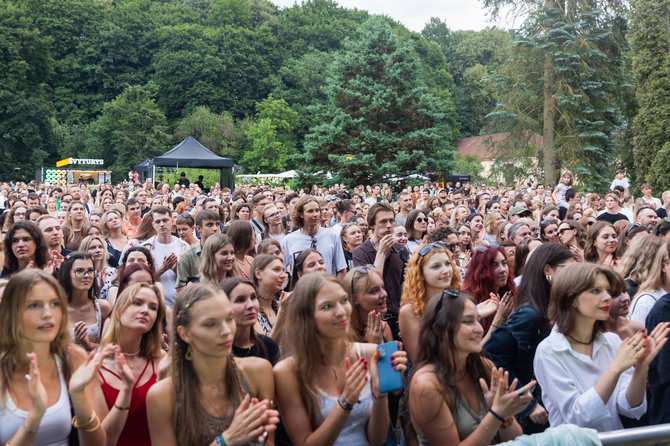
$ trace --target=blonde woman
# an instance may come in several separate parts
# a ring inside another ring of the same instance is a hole
[[[239,272],[235,261],[233,245],[229,237],[223,234],[216,233],[208,237],[202,250],[199,269],[201,282],[217,286],[226,278],[235,277],[239,276]]]
[[[78,251],[89,253],[93,259],[95,271],[95,279],[99,290],[99,299],[107,300],[108,293],[117,274],[117,269],[109,266],[108,263],[109,254],[105,246],[105,239],[100,235],[89,235],[83,239]]]
[[[668,253],[667,243],[663,243],[655,254],[646,279],[641,283],[638,291],[631,303],[629,319],[639,322],[644,325],[649,312],[661,296],[668,293],[670,289],[670,257]]]
[[[106,432],[108,445],[122,445],[151,446],[146,411],[146,397],[149,390],[158,380],[157,370],[159,362],[165,353],[162,349],[162,331],[161,324],[165,314],[166,306],[156,285],[145,283],[138,283],[126,288],[118,298],[100,345],[115,345],[115,353],[112,358],[106,358],[103,362],[99,376],[99,386],[95,390],[96,410],[103,421],[102,425]]]

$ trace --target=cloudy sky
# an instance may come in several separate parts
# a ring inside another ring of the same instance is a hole
[[[357,8],[375,14],[385,14],[402,23],[411,30],[419,32],[431,17],[437,17],[446,22],[450,30],[480,30],[488,26],[497,26],[506,28],[510,26],[503,19],[496,22],[491,22],[480,1],[474,0],[415,0],[411,1],[401,0],[336,0],[339,5],[348,8]],[[271,0],[280,7],[292,6],[297,0]]]

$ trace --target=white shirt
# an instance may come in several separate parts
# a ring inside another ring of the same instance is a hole
[[[629,183],[628,179],[624,177],[620,180],[616,177],[611,184],[610,189],[611,190],[613,190],[616,186],[620,186],[624,188],[624,192],[625,191],[629,188]]]
[[[318,231],[314,238],[316,242],[316,250],[323,256],[326,268],[328,272],[334,275],[338,272],[346,269],[347,265],[342,246],[338,235],[330,229],[319,227]],[[281,242],[281,246],[284,253],[285,266],[292,274],[294,260],[301,251],[312,247],[312,237],[307,236],[299,229],[286,235]]]
[[[625,394],[633,374],[633,367],[622,373],[609,400],[605,404],[593,386],[613,360],[622,342],[616,333],[599,333],[594,337],[593,351],[591,357],[573,350],[567,338],[554,327],[551,334],[538,345],[534,361],[535,376],[542,389],[542,398],[552,427],[563,424],[575,424],[581,427],[593,428],[600,432],[623,429],[618,413],[638,420],[647,410],[646,395],[639,407],[631,408]]]
[[[157,241],[155,235],[140,245],[150,249],[154,257],[154,265],[157,270],[162,265],[164,258],[173,253],[177,256],[178,260],[183,252],[190,248],[188,244],[179,238],[172,236],[170,244],[164,244]],[[162,274],[158,279],[163,287],[165,300],[168,307],[172,308],[176,297],[176,274],[171,268]]]
[[[645,325],[646,317],[660,297],[668,293],[662,288],[649,292],[645,292],[635,296],[631,303],[631,310],[628,315],[628,319],[639,322],[643,325]]]
[[[655,209],[659,209],[662,207],[662,203],[660,199],[654,197],[650,197],[650,199],[648,200],[643,196],[640,198],[646,203],[650,205],[652,204],[652,203],[656,205]]]

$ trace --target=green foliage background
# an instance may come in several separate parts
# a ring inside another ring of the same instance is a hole
[[[333,0],[306,0],[283,9],[266,0],[0,0],[0,149],[0,180],[31,179],[38,167],[51,165],[64,156],[101,157],[121,180],[132,165],[171,148],[190,134],[216,153],[236,159],[246,173],[272,173],[295,168],[311,180],[328,165],[338,182],[367,182],[425,171],[436,177],[449,175],[456,168],[478,175],[476,160],[453,157],[455,142],[459,137],[510,131],[513,137],[501,156],[501,166],[516,165],[514,174],[543,176],[536,163],[528,162],[527,131],[541,134],[546,121],[543,111],[543,83],[551,78],[555,115],[555,168],[573,168],[584,185],[603,192],[614,168],[624,167],[635,182],[649,181],[657,188],[670,188],[667,172],[670,105],[668,13],[670,0],[632,0],[629,5],[616,0],[573,2],[521,0],[484,0],[493,14],[504,3],[524,12],[526,20],[518,30],[451,31],[448,22],[459,18],[432,18],[419,34],[386,17],[372,16],[366,11],[342,8]],[[385,68],[379,73],[367,73],[366,64]],[[345,97],[366,112],[347,107]],[[398,108],[396,98],[414,98]],[[549,56],[552,72],[541,70]],[[373,46],[371,35],[385,39]]]

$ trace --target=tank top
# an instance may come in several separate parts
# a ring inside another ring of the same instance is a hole
[[[369,384],[364,386],[357,403],[353,407],[345,424],[333,445],[336,446],[365,445],[369,445],[367,437],[366,427],[371,414],[372,404],[372,395]],[[319,407],[322,420],[324,420],[338,403],[337,403],[339,396],[333,396],[326,393],[319,388]],[[356,350],[357,356],[367,358],[361,343],[354,344]],[[369,370],[367,373],[368,382],[370,382]]]
[[[86,326],[86,333],[88,337],[90,342],[95,343],[99,343],[101,338],[102,324],[101,312],[99,304],[96,298],[93,302],[95,313],[96,322],[92,324]],[[74,327],[70,327],[70,335],[74,340]]]
[[[146,363],[141,373],[138,377],[132,389],[130,406],[125,424],[117,442],[118,445],[124,445],[151,446],[151,441],[149,433],[146,406],[146,397],[149,390],[157,381],[157,375],[154,368],[153,358],[149,358]],[[107,405],[110,410],[114,405],[118,396],[119,390],[111,386],[105,379],[103,374],[99,372],[102,379],[102,389]],[[137,385],[144,375],[149,364],[151,364],[151,376],[142,386]],[[119,379],[122,379],[119,375],[102,365],[102,368]]]
[[[68,439],[71,429],[71,411],[67,386],[62,371],[61,358],[55,357],[58,373],[60,390],[58,399],[52,406],[48,407],[40,423],[38,431],[33,442],[33,446],[68,446]],[[20,428],[29,412],[17,408],[9,393],[4,394],[5,402],[5,407],[0,406],[0,444],[6,444]]]
[[[217,436],[229,428],[232,422],[234,416],[234,412],[232,412],[228,415],[223,417],[216,417],[207,412],[203,406],[199,404],[199,415],[204,422],[207,431],[200,434],[201,439],[200,444],[207,445],[211,444]],[[238,378],[242,392],[243,397],[248,394],[252,399],[254,396],[244,375],[233,360],[233,368]],[[250,444],[253,446],[261,444],[253,440]]]

